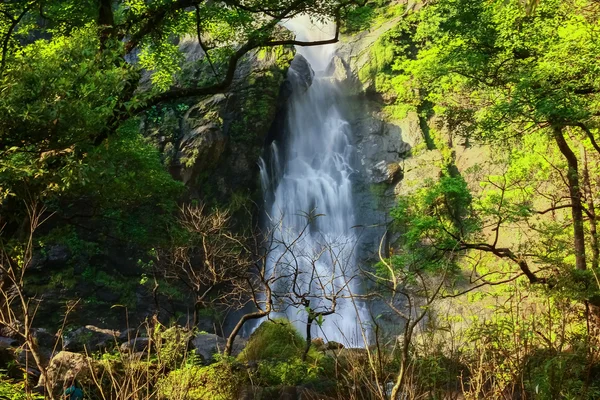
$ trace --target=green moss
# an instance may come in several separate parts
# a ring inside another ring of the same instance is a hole
[[[176,325],[164,330],[163,331],[160,325],[157,329],[162,330],[158,332],[154,336],[156,342],[157,354],[162,364],[170,368],[181,365],[187,349],[189,340],[193,337],[193,333],[191,331]]]
[[[294,328],[288,320],[282,319],[274,319],[276,320],[263,322],[251,336],[245,349],[237,358],[241,361],[272,360],[289,360],[300,357],[305,345],[305,341],[298,331]]]
[[[132,309],[136,307],[136,289],[140,284],[139,279],[133,278],[128,278],[114,274],[109,274],[92,266],[89,266],[83,271],[82,276],[83,280],[100,287],[104,287],[119,296],[118,303]]]
[[[213,400],[230,400],[236,398],[240,387],[244,382],[244,375],[236,372],[240,366],[235,363],[228,360],[223,360],[209,366],[187,365],[180,369],[172,371],[165,377],[159,380],[158,385],[158,399]]]
[[[49,282],[47,286],[52,289],[58,289],[62,288],[67,289],[73,289],[77,283],[77,279],[74,274],[74,270],[73,267],[67,267],[67,268],[51,274]]]
[[[342,19],[341,33],[356,33],[368,30],[376,29],[384,23],[395,17],[403,14],[405,10],[405,5],[400,2],[393,2],[386,0],[375,0],[361,6],[356,5],[348,8],[345,13]]]

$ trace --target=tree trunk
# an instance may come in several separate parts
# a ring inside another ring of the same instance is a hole
[[[596,217],[595,210],[595,205],[593,197],[593,193],[590,181],[587,156],[587,153],[584,147],[582,150],[582,157],[584,161],[582,179],[583,177],[583,189],[585,194],[588,210],[590,226],[591,245],[592,253],[591,267],[594,269],[598,268],[600,256],[600,251],[598,242]]]
[[[230,356],[231,354],[235,338],[246,322],[250,320],[255,319],[261,318],[268,315],[270,311],[257,311],[252,313],[246,314],[240,318],[240,319],[229,336],[227,340],[226,346],[224,352],[226,356]]]
[[[101,28],[100,35],[101,50],[104,50],[106,45],[107,40],[113,35],[114,31],[114,17],[112,7],[112,0],[100,0],[99,3],[98,24]]]
[[[405,334],[403,340],[403,345],[400,363],[400,368],[394,385],[392,389],[390,399],[393,400],[397,400],[400,393],[404,385],[409,355],[409,347],[412,339],[413,329],[416,323],[417,322],[412,323],[411,324],[411,320],[407,321],[407,326],[405,330]]]
[[[305,347],[304,351],[302,355],[302,361],[306,361],[307,356],[312,342],[311,329],[312,331],[312,324],[314,320],[312,313],[313,312],[309,312],[308,315],[307,323],[306,328],[306,340]]]
[[[567,161],[568,165],[568,171],[567,175],[568,187],[571,200],[571,207],[573,223],[574,245],[577,269],[582,270],[586,270],[585,240],[583,220],[583,208],[581,198],[578,170],[578,160],[566,141],[563,135],[563,131],[562,127],[554,127],[554,138],[561,152]]]

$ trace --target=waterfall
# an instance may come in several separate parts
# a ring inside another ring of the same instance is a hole
[[[317,319],[312,328],[311,335],[353,346],[362,346],[366,337],[360,326],[367,321],[363,303],[349,297],[360,292],[356,250],[359,235],[356,231],[351,176],[354,172],[350,161],[354,150],[350,141],[350,125],[342,116],[339,108],[338,83],[327,77],[326,70],[337,45],[299,47],[296,52],[304,57],[315,72],[309,87],[301,77],[302,72],[291,66],[287,77],[293,86],[293,92],[288,102],[285,129],[280,143],[273,142],[267,162],[261,160],[261,181],[266,201],[267,224],[274,240],[267,257],[267,271],[275,278],[274,291],[276,314],[287,317],[303,334],[306,330],[307,310],[327,314],[335,309],[335,313]],[[298,40],[320,40],[333,37],[333,27],[329,25],[315,26],[304,16],[285,23],[286,27],[295,32]]]

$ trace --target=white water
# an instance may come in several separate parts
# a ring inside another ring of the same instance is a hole
[[[358,294],[360,288],[356,263],[357,234],[353,228],[355,221],[351,176],[353,172],[350,161],[354,150],[349,141],[350,129],[348,122],[344,120],[336,103],[337,83],[326,77],[325,70],[331,59],[336,45],[321,46],[297,48],[297,52],[305,57],[315,72],[312,85],[305,91],[298,85],[294,85],[294,91],[288,103],[286,130],[282,136],[284,143],[272,143],[269,166],[261,161],[261,178],[267,204],[267,214],[276,242],[268,256],[267,270],[276,277],[275,294],[277,311],[293,322],[303,334],[306,329],[306,303],[302,304],[301,300],[310,301],[310,308],[318,313],[333,310],[332,298],[336,298],[335,313],[324,317],[322,324],[313,323],[312,335],[354,346],[363,346],[365,336],[361,331],[361,323],[367,322],[362,302],[350,300],[350,294]],[[294,31],[298,40],[321,40],[333,37],[333,30],[327,26],[317,27],[304,18],[298,18],[285,24]],[[307,214],[323,214],[309,224]],[[296,71],[289,69],[289,78],[294,84]]]

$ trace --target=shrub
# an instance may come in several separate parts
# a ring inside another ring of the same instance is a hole
[[[0,370],[0,399],[11,400],[32,400],[43,399],[43,396],[33,394],[28,396],[25,392],[24,382],[14,382],[8,378],[5,374],[3,370]]]

